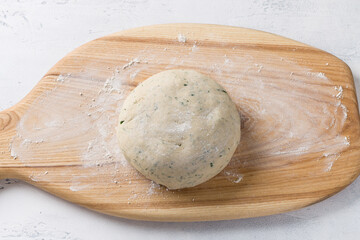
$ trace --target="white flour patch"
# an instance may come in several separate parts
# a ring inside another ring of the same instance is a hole
[[[334,96],[338,99],[342,99],[343,97],[343,90],[342,86],[336,86],[334,87],[337,92],[339,92]]]
[[[44,142],[44,139],[32,140],[28,139],[24,139],[23,142],[24,145],[29,145],[35,143],[33,144],[38,144]]]
[[[149,189],[148,187],[147,195],[150,196],[157,193],[159,190],[160,192],[161,187],[160,185],[155,183],[156,182],[151,181],[150,184]]]
[[[333,154],[334,153],[324,153],[323,155],[325,158],[325,163],[324,172],[328,172],[331,171],[333,165],[336,160],[338,160],[341,155],[337,153]]]
[[[130,62],[126,63],[128,64],[123,65],[122,69],[124,70],[129,67],[137,63],[140,63],[140,60],[137,58],[132,59]]]
[[[44,177],[44,176],[48,175],[48,171],[43,171],[45,172],[36,173],[32,173],[32,175],[30,175],[30,179],[35,182],[42,181],[43,181]]]
[[[295,149],[287,151],[278,151],[273,154],[280,155],[284,154],[301,155],[305,153],[305,152],[309,150],[309,147],[307,146],[303,146],[299,147]],[[291,138],[293,136],[292,132],[291,134]]]
[[[328,80],[324,73],[320,72],[308,72],[306,73],[308,76],[320,78],[326,80]]]
[[[68,74],[61,74],[54,80],[58,82],[63,82],[68,79],[71,75],[71,73],[66,73]]]
[[[60,157],[63,152],[70,152],[74,149],[80,150],[80,159],[84,167],[89,168],[93,168],[96,174],[103,174],[105,170],[112,174],[116,174],[116,170],[121,166],[127,166],[127,162],[121,153],[117,143],[115,129],[117,125],[118,112],[125,98],[123,85],[123,81],[129,78],[129,75],[135,73],[131,69],[134,65],[139,63],[139,59],[135,58],[128,63],[118,68],[114,72],[102,85],[98,85],[99,91],[93,91],[98,86],[90,85],[82,85],[83,88],[77,90],[71,83],[79,77],[75,74],[65,74],[57,77],[65,90],[60,91],[57,87],[42,94],[28,110],[21,119],[17,127],[17,134],[12,141],[9,147],[10,152],[14,159],[18,159],[26,165],[30,165],[38,159],[41,161],[50,162]],[[82,186],[88,176],[82,176],[86,178],[75,178],[72,182],[72,190],[90,188],[90,185]],[[51,181],[52,177],[47,175],[38,175],[30,176],[33,181]],[[111,167],[104,167],[98,172],[97,167],[112,163],[116,163]],[[51,154],[43,155],[42,151],[47,148],[51,149]],[[68,98],[71,99],[72,103],[63,100]],[[137,68],[136,73],[141,72]],[[133,74],[133,79],[137,76]],[[65,146],[62,142],[66,142]]]
[[[13,146],[13,145],[14,137],[10,144],[9,149],[11,157],[15,160],[19,157],[18,156],[16,152],[16,150]]]
[[[263,67],[263,66],[259,64],[255,64],[255,65],[258,69],[257,72],[260,73],[262,71]]]
[[[84,185],[78,184],[74,184],[70,186],[70,190],[74,192],[81,191],[86,189],[91,188],[91,184]]]
[[[186,36],[182,34],[178,34],[177,38],[178,42],[183,43],[185,43],[187,40]]]
[[[135,79],[138,74],[138,73],[142,70],[139,69],[135,70],[132,74],[131,72],[130,77],[132,80]]]
[[[228,180],[233,183],[237,183],[241,182],[244,176],[243,174],[239,173],[234,170],[226,170],[222,172],[224,173],[223,174],[226,178]]]
[[[196,40],[195,42],[191,48],[191,51],[194,52],[198,51],[198,48]]]
[[[347,113],[348,111],[345,105],[341,104],[340,105],[341,109],[342,107],[342,112],[344,116],[343,119],[343,123],[347,118]]]
[[[134,200],[138,198],[138,194],[137,193],[133,193],[128,199],[129,201]]]

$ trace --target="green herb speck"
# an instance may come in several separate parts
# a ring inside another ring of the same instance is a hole
[[[221,89],[217,89],[217,91],[222,91],[220,92],[228,93],[226,91]]]
[[[184,86],[187,86],[187,84],[184,84]]]
[[[123,124],[124,123],[123,119],[121,122],[120,120],[120,124]]]
[[[210,163],[210,167],[213,167],[213,163]]]
[[[194,96],[194,94],[191,94],[191,96]]]

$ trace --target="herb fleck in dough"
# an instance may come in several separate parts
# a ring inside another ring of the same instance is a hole
[[[148,178],[159,184],[164,185],[170,189],[176,189],[192,187],[202,183],[217,175],[229,162],[240,140],[240,118],[235,105],[222,87],[209,77],[192,70],[167,70],[154,75],[143,82],[132,91],[126,99],[120,112],[117,130],[118,141],[126,159],[139,171]]]

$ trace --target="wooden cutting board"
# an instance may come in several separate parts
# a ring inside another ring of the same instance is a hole
[[[112,215],[128,218],[161,221],[202,221],[254,217],[290,211],[318,202],[340,191],[358,176],[360,169],[359,113],[352,74],[347,65],[329,53],[289,39],[268,33],[248,29],[224,26],[196,24],[168,24],[137,28],[120,32],[92,41],[74,50],[57,63],[25,98],[13,107],[0,113],[0,178],[15,178],[23,180],[52,194],[90,209]],[[117,116],[123,101],[132,89],[148,77],[163,70],[178,68],[194,69],[210,76],[224,87],[238,107],[242,121],[242,140],[229,165],[213,179],[194,188],[171,191],[146,179],[128,164],[118,148],[114,129],[117,123]]]

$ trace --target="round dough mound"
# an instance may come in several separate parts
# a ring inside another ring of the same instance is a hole
[[[229,162],[240,141],[240,118],[235,105],[222,87],[209,77],[192,70],[167,70],[154,75],[143,82],[132,91],[124,102],[119,118],[119,124],[117,130],[118,141],[126,159],[139,171],[148,178],[159,184],[164,185],[170,189],[176,189],[192,187],[202,183],[217,175]]]

